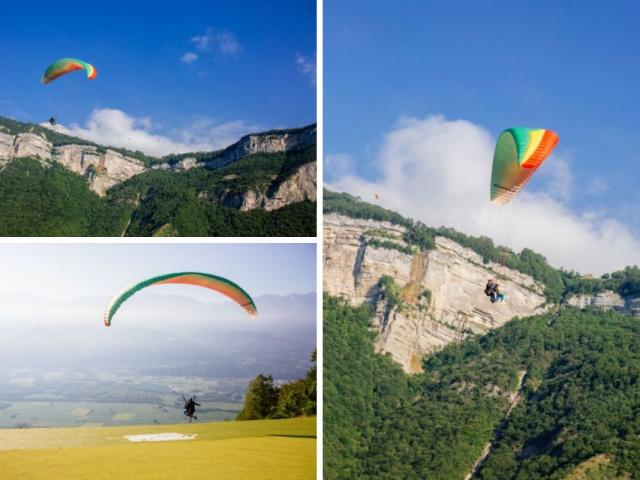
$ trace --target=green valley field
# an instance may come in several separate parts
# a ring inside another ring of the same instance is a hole
[[[131,426],[27,429],[0,429],[0,469],[2,479],[49,479],[53,478],[76,479],[179,479],[223,479],[246,478],[271,480],[300,479],[312,479],[316,477],[316,417],[292,419],[253,421]],[[131,442],[124,436],[162,433],[178,433],[187,436],[195,435],[194,439],[156,442]]]

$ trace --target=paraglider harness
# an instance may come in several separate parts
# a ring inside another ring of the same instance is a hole
[[[56,125],[56,121],[55,116],[51,116],[49,120],[49,122],[51,126],[52,127]]]
[[[195,416],[195,407],[201,405],[195,401],[196,397],[195,396],[187,400],[182,394],[184,402],[184,416],[189,418],[190,423],[193,419],[197,420],[197,416]]]

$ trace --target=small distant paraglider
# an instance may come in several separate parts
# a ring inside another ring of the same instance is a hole
[[[556,146],[559,140],[558,134],[550,130],[517,127],[504,130],[499,136],[494,154],[490,190],[490,199],[494,204],[504,205],[511,201],[519,192]]]
[[[378,200],[379,202],[379,194],[375,193],[374,192],[374,196],[377,202]]]
[[[113,298],[105,310],[103,318],[105,326],[109,327],[113,317],[119,309],[132,295],[145,288],[156,285],[177,284],[181,284],[204,287],[222,294],[229,298],[241,307],[251,317],[257,316],[257,309],[252,297],[239,286],[233,282],[225,278],[206,273],[192,272],[177,272],[154,277],[135,284],[127,288]]]
[[[51,116],[48,121],[51,127],[55,127],[56,123],[56,119],[55,116]]]
[[[93,65],[78,59],[72,58],[62,58],[51,64],[46,70],[40,82],[46,85],[59,77],[76,70],[85,70],[89,80],[94,80],[97,75],[97,71]]]

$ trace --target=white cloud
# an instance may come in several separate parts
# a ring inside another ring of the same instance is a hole
[[[339,178],[351,174],[355,165],[353,159],[350,155],[339,153],[341,154],[329,154],[325,156],[324,165],[324,171],[327,172],[327,178],[330,179]]]
[[[216,38],[218,46],[221,53],[228,55],[235,55],[241,51],[241,45],[230,31],[224,30],[217,33]]]
[[[187,52],[181,57],[181,61],[187,65],[191,65],[194,61],[198,59],[198,55],[196,53],[192,52]]]
[[[73,124],[68,128],[58,125],[57,130],[107,146],[122,147],[134,150],[139,150],[149,155],[160,156],[172,153],[180,153],[198,151],[209,151],[223,148],[235,142],[242,136],[253,131],[261,130],[259,126],[239,120],[222,123],[218,123],[208,118],[199,118],[186,127],[173,130],[170,136],[153,133],[154,124],[151,118],[147,117],[135,118],[118,109],[103,108],[94,110],[84,126]]]
[[[307,77],[311,85],[314,86],[316,85],[316,77],[317,73],[316,64],[315,58],[313,58],[299,54],[295,55],[295,61],[299,71],[303,74],[303,76]]]
[[[598,212],[576,213],[569,208],[558,193],[558,185],[571,183],[566,166],[548,167],[559,159],[553,154],[540,169],[539,175],[548,169],[560,171],[561,181],[550,189],[534,192],[524,189],[516,200],[503,207],[491,204],[488,198],[492,157],[495,139],[483,128],[465,120],[449,121],[442,116],[432,116],[425,119],[403,118],[392,131],[386,135],[373,168],[381,173],[379,180],[368,181],[348,173],[337,179],[330,187],[369,199],[378,193],[382,205],[433,226],[450,226],[468,234],[489,236],[501,245],[505,243],[517,251],[526,246],[546,256],[553,265],[598,274],[640,263],[640,241],[621,223]]]
[[[191,38],[190,42],[194,44],[195,49],[201,52],[208,52],[215,48],[221,53],[227,55],[237,55],[243,48],[235,36],[231,31],[223,29],[218,31],[213,29],[212,27],[208,27],[203,35],[198,35]]]
[[[566,159],[561,157],[559,153],[555,153],[553,162],[548,162],[544,164],[545,168],[541,168],[538,173],[538,179],[542,181],[545,189],[545,193],[560,201],[565,203],[569,201],[573,192],[573,178],[571,173],[570,164]]]
[[[192,37],[190,40],[194,45],[196,49],[202,52],[209,51],[214,40],[214,32],[212,28],[208,27],[205,34]]]

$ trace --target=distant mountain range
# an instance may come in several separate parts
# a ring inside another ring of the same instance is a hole
[[[260,314],[258,319],[250,319],[234,304],[201,302],[188,297],[144,294],[133,297],[120,312],[110,328],[103,326],[101,314],[109,299],[97,296],[62,302],[56,302],[41,297],[4,295],[0,297],[0,325],[4,331],[0,346],[0,371],[23,369],[46,370],[83,368],[124,369],[145,374],[212,377],[249,378],[260,373],[271,374],[278,378],[300,378],[310,366],[309,358],[316,342],[316,294],[280,296],[269,295],[255,298]]]
[[[64,134],[65,128],[23,123],[0,117],[0,200],[4,206],[0,216],[0,235],[14,236],[315,236],[316,164],[316,125],[247,135],[223,150],[172,155],[158,158],[120,148],[100,145]]]

